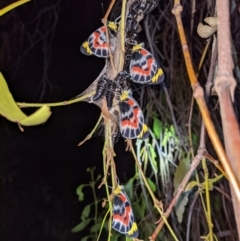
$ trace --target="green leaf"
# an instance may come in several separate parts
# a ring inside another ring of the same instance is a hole
[[[83,184],[79,186],[78,186],[76,190],[76,194],[78,195],[78,199],[79,201],[83,201],[84,199],[84,194],[82,190],[84,188],[82,187],[89,186],[88,184]]]
[[[166,127],[164,130],[163,138],[161,144],[161,146],[165,146],[167,143],[169,139],[169,137],[170,137],[168,128]]]
[[[148,145],[150,152],[150,159],[149,157],[152,167],[152,168],[156,169],[153,171],[158,172],[158,167],[156,159],[157,156],[155,151],[151,144],[149,142]]]
[[[188,198],[189,192],[187,193],[185,193],[181,195],[175,207],[174,207],[176,215],[178,219],[178,222],[181,223],[183,219],[183,215],[185,210],[185,206],[186,206],[189,200]]]
[[[173,125],[170,125],[170,131],[173,137],[175,134],[175,129]]]
[[[93,204],[89,204],[85,206],[82,212],[81,217],[83,219],[88,218],[91,210],[91,205]]]
[[[174,175],[174,179],[173,182],[175,190],[173,191],[175,192],[181,183],[186,174],[189,170],[190,166],[190,159],[188,158],[182,158],[184,159],[180,160],[178,167],[177,167]]]
[[[223,174],[219,174],[221,175],[217,175],[215,178],[211,179],[208,179],[209,183],[209,189],[212,190],[213,190],[214,184],[214,183],[218,181],[225,176]],[[204,189],[206,184],[204,181]]]
[[[147,178],[147,180],[148,184],[153,192],[156,192],[156,188],[157,190],[155,183],[153,183],[153,181],[149,178]]]
[[[150,143],[148,143],[148,146],[150,150],[150,154],[152,159],[155,159],[156,157],[157,156],[155,151]]]
[[[143,203],[139,204],[141,203],[136,202],[132,203],[132,207],[136,218],[139,219],[145,218],[144,217],[144,216],[146,208],[146,204],[143,200]]]
[[[94,233],[99,231],[101,227],[101,223],[98,223],[94,225],[90,228],[90,233]]]
[[[47,121],[51,114],[50,108],[49,107],[45,105],[40,108],[35,112],[29,116],[25,115],[18,106],[14,100],[9,90],[6,82],[3,76],[0,71],[0,114],[6,118],[7,119],[13,122],[17,122],[19,124],[25,126],[29,126],[38,125],[43,123]]]
[[[90,222],[92,219],[93,218],[88,218],[90,219],[86,219],[81,222],[73,228],[72,227],[71,232],[75,233],[78,232],[82,231]]]
[[[90,238],[93,239],[93,235],[89,235],[84,237],[80,240],[82,241],[86,241]]]
[[[185,191],[186,192],[192,189],[196,186],[199,186],[199,183],[196,181],[192,181],[190,182],[189,182],[185,188],[184,192]]]
[[[163,128],[162,126],[162,122],[158,119],[157,118],[153,118],[153,131],[157,139],[159,139],[162,132],[162,128]]]

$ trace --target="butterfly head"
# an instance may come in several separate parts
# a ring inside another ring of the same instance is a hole
[[[132,49],[132,53],[136,52],[140,50],[144,47],[144,43],[139,43],[141,44],[134,45]]]
[[[117,186],[113,191],[114,195],[117,195],[121,193],[121,191],[125,188],[121,185],[117,185]]]
[[[117,29],[117,23],[115,22],[109,21],[108,20],[107,25],[110,30],[116,31]]]
[[[123,90],[120,96],[120,100],[121,102],[127,100],[129,97],[130,96],[132,95],[132,91],[129,89],[125,90]]]

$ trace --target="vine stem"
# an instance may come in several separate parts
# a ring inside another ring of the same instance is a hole
[[[20,108],[33,107],[40,107],[45,105],[51,107],[63,106],[68,105],[79,102],[84,101],[89,97],[91,97],[94,93],[95,92],[91,92],[86,95],[79,97],[78,98],[66,101],[51,103],[29,103],[21,102],[17,102],[17,104]]]
[[[208,239],[209,241],[213,241],[213,226],[211,216],[211,207],[210,202],[209,185],[209,173],[207,167],[206,160],[207,159],[203,158],[202,163],[203,171],[204,171],[205,189],[205,193],[207,210],[206,214],[209,230]]]
[[[30,0],[20,0],[18,1],[13,3],[7,6],[0,10],[0,16],[1,16],[5,14],[15,8],[27,2],[32,1]]]

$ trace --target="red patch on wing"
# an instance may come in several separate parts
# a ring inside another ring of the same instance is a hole
[[[107,43],[104,42],[100,39],[101,35],[106,34],[106,29],[104,25],[103,27],[102,27],[93,33],[94,38],[93,39],[93,47],[97,49],[98,48],[106,48],[108,47]],[[104,43],[101,43],[102,42]]]
[[[122,223],[127,226],[129,225],[130,217],[130,215],[129,215],[131,211],[131,206],[127,206],[126,208],[125,206],[125,212],[122,216],[118,214],[114,214],[113,217],[113,219],[120,221]]]
[[[119,196],[118,197],[125,203],[127,200],[126,196],[121,193],[117,195]]]
[[[143,49],[141,49],[140,52],[142,55],[148,55],[149,52],[147,50]]]
[[[133,128],[136,129],[138,128],[139,124],[138,115],[139,117],[140,108],[138,107],[136,108],[134,108],[133,111],[133,117],[130,119],[121,121],[121,124],[124,128],[124,126],[128,126]]]
[[[144,69],[140,67],[134,66],[132,67],[132,71],[142,75],[148,76],[151,75],[152,65],[154,61],[154,59],[152,58],[148,58],[147,61],[147,67],[148,68]]]

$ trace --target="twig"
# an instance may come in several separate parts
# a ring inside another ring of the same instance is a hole
[[[109,49],[108,53],[109,52],[110,61],[112,66],[112,68],[116,73],[115,67],[113,61],[113,57],[111,51],[109,38],[109,34],[107,24],[107,20],[110,13],[112,9],[115,2],[115,0],[111,0],[111,2],[103,19],[102,18],[102,23],[104,24],[106,31],[106,36],[107,44]]]
[[[78,144],[78,146],[80,146],[86,142],[87,140],[91,139],[92,136],[94,132],[95,132],[99,125],[103,117],[102,114],[101,114],[97,122],[91,132],[87,135],[85,139]]]
[[[164,218],[168,218],[171,213],[173,208],[176,204],[179,199],[180,196],[184,190],[184,189],[187,184],[193,173],[196,169],[200,162],[202,158],[202,156],[203,150],[199,149],[198,152],[198,153],[194,158],[191,163],[190,169],[189,170],[182,181],[177,190],[176,194],[172,200],[168,208],[164,214]],[[164,220],[161,220],[157,227],[152,235],[151,234],[150,240],[155,240],[157,236],[164,224]]]
[[[94,93],[95,92],[91,92],[87,94],[87,95],[79,97],[75,99],[66,101],[51,103],[29,103],[21,102],[23,103],[17,102],[17,104],[20,108],[33,107],[40,107],[44,105],[46,105],[50,107],[52,107],[63,106],[68,105],[79,102],[84,101],[88,98],[92,96]]]

